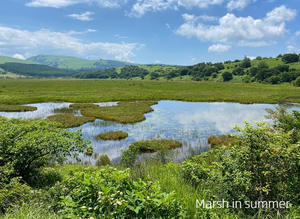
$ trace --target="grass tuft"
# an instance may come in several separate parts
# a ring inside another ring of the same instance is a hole
[[[96,139],[107,140],[120,140],[124,139],[128,137],[128,133],[127,132],[119,131],[108,131],[110,132],[101,133],[95,137]]]
[[[167,150],[177,148],[182,146],[182,143],[178,141],[174,140],[164,139],[154,139],[150,140],[146,140],[135,142],[130,144],[129,149],[137,151],[139,153],[151,153],[163,150]]]
[[[210,136],[208,139],[208,144],[212,145],[211,146],[211,147],[220,146],[229,146],[235,144],[237,141],[236,137],[229,135],[221,135],[219,136]]]

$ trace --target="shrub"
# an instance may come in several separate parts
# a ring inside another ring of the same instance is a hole
[[[299,60],[299,56],[296,54],[286,54],[282,56],[282,61],[287,64],[288,63],[298,62]]]
[[[119,171],[114,168],[109,167],[96,170],[88,168],[83,171],[75,173],[60,184],[57,185],[56,191],[61,191],[61,196],[57,207],[59,211],[64,217],[71,218],[96,218],[100,216],[104,218],[163,218],[165,217],[170,218],[179,217],[182,211],[180,203],[176,201],[173,193],[168,194],[161,192],[158,184],[138,179],[134,181],[130,177],[129,169],[123,171]]]
[[[96,166],[101,167],[99,166],[103,166],[110,165],[110,161],[109,157],[105,154],[101,155],[100,155],[97,160],[96,162]]]
[[[72,132],[58,128],[56,124],[48,121],[40,120],[32,120],[6,119],[0,116],[0,167],[10,165],[11,169],[10,177],[23,177],[24,181],[33,173],[50,162],[60,162],[70,156],[77,158],[78,154],[84,152],[87,148],[89,144],[86,140],[82,139],[80,131],[76,132]]]
[[[222,75],[223,79],[223,81],[229,81],[233,79],[232,73],[228,72],[224,72]]]
[[[297,78],[294,83],[294,84],[296,87],[300,87],[300,76],[298,77]]]

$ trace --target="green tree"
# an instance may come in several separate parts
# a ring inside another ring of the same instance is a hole
[[[232,73],[228,72],[224,72],[222,75],[223,79],[223,81],[229,81],[233,79]]]
[[[297,54],[293,54],[289,53],[291,54],[286,54],[282,56],[282,61],[287,64],[288,63],[298,62],[299,60],[299,56]]]

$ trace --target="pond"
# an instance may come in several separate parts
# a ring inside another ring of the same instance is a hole
[[[164,101],[159,101],[157,105],[152,106],[154,111],[145,115],[146,120],[135,124],[121,124],[114,122],[97,119],[93,122],[87,123],[79,127],[68,129],[74,131],[81,129],[84,138],[91,140],[95,153],[103,154],[107,154],[113,162],[118,162],[122,154],[122,150],[127,149],[130,143],[137,141],[156,138],[163,138],[179,140],[183,143],[182,147],[174,150],[172,153],[175,160],[182,160],[193,154],[197,154],[210,148],[207,142],[208,137],[212,135],[218,135],[232,133],[233,129],[236,125],[242,126],[245,120],[252,123],[256,121],[263,121],[270,122],[265,117],[266,113],[265,108],[273,108],[277,105],[267,104],[245,104],[216,102],[212,103],[200,102]],[[36,106],[38,110],[31,112],[22,112],[16,113],[4,112],[0,112],[0,116],[11,118],[21,118],[25,119],[34,118],[40,118],[44,119],[50,115],[54,114],[53,110],[57,108],[68,107],[71,103],[40,103],[38,104],[27,104],[30,106]],[[118,141],[113,141],[95,140],[95,136],[103,132],[118,130],[128,132],[128,138]],[[102,106],[106,106],[117,105],[116,101],[107,103],[96,103]],[[296,110],[300,111],[300,107],[292,106],[289,110]]]

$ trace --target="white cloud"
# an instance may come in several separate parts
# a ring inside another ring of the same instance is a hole
[[[190,37],[195,37],[203,41],[208,41],[221,44],[236,44],[240,46],[245,46],[256,47],[269,45],[271,41],[273,44],[278,39],[283,37],[286,31],[285,23],[295,18],[296,14],[296,10],[289,9],[284,6],[276,8],[270,12],[262,19],[256,19],[250,16],[246,17],[238,17],[231,13],[228,13],[219,19],[217,25],[206,25],[200,22],[197,16],[184,14],[183,18],[185,22],[177,29],[176,33],[183,36]]]
[[[300,31],[296,31],[298,32],[295,32],[295,36],[300,36]]]
[[[90,16],[94,15],[94,13],[89,11],[85,11],[87,12],[84,12],[80,14],[73,14],[67,15],[70,17],[77,20],[84,21],[90,21],[94,19]]]
[[[179,7],[183,7],[187,9],[194,8],[192,7],[202,8],[206,8],[212,5],[218,5],[222,4],[224,0],[138,0],[133,6],[130,13],[129,12],[129,16],[137,17],[141,17],[146,13],[152,11],[156,12],[158,11],[162,11],[170,9],[178,10]]]
[[[299,48],[294,45],[288,45],[286,49],[287,53],[300,53],[300,48]]]
[[[245,8],[245,7],[251,3],[257,1],[255,0],[230,0],[227,4],[227,9],[231,11],[236,9],[240,10]]]
[[[112,59],[123,60],[129,61],[134,55],[134,51],[144,46],[137,43],[121,43],[99,42],[84,42],[80,39],[76,37],[76,34],[62,32],[54,32],[46,29],[42,29],[37,31],[30,31],[11,28],[10,27],[0,26],[0,52],[7,54],[12,53],[21,52],[26,56],[41,54],[53,54],[68,55],[72,54],[83,57]]]
[[[26,3],[26,6],[31,7],[47,7],[60,8],[69,6],[77,4],[83,4],[81,3],[88,4],[96,4],[101,7],[108,8],[113,8],[120,7],[120,5],[122,0],[31,0],[30,2]]]
[[[15,54],[11,57],[18,59],[25,60],[26,58],[21,54],[15,53],[17,54]]]
[[[228,51],[231,47],[230,45],[216,44],[211,45],[208,49],[209,52],[218,52],[220,53]]]

